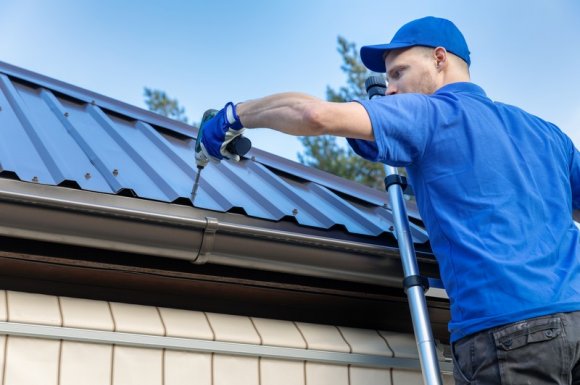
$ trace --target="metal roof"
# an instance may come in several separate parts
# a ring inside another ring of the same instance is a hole
[[[193,147],[197,129],[139,108],[0,62],[0,176],[30,182],[181,204],[191,205],[191,191],[196,172]],[[387,197],[385,193],[304,166],[254,148],[240,163],[209,164],[203,172],[194,206],[212,211],[241,213],[251,217],[275,221],[291,220],[301,225],[321,229],[344,228],[348,233],[375,236],[392,231],[392,214],[386,207]],[[415,242],[422,243],[428,240],[424,230],[412,224],[412,231]],[[411,216],[419,217],[411,207]]]

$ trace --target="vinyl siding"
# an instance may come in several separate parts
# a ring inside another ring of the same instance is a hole
[[[183,385],[188,384],[219,385],[341,385],[418,384],[422,383],[420,371],[398,369],[359,367],[355,365],[340,365],[318,362],[235,355],[207,352],[196,352],[26,337],[12,335],[0,337],[0,362],[2,385],[66,385],[70,384],[105,385]],[[9,322],[95,330],[251,344],[414,359],[418,358],[413,336],[389,332],[276,320],[109,302],[0,290],[0,320]],[[453,379],[446,375],[445,384],[453,384]]]

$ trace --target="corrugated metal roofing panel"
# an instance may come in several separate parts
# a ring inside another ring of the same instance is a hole
[[[191,203],[191,191],[196,171],[193,148],[193,127],[190,132],[184,130],[183,123],[169,120],[124,104],[0,62],[0,174],[38,183],[71,187],[104,193],[126,195],[166,202]],[[361,186],[359,195],[356,184],[324,176],[321,172],[313,169],[311,180],[308,173],[291,171],[299,168],[288,161],[275,160],[273,167],[265,162],[247,158],[238,163],[225,162],[208,165],[201,176],[200,187],[194,203],[196,207],[223,212],[243,210],[249,216],[276,221],[290,218],[301,225],[324,229],[342,225],[349,233],[376,236],[391,231],[392,219],[389,211],[382,206],[387,201],[386,192],[382,195],[368,192],[368,188]],[[417,243],[426,241],[425,232],[413,225],[413,234]],[[288,162],[286,172],[280,172],[280,162]],[[263,152],[254,150],[260,160],[264,158]]]

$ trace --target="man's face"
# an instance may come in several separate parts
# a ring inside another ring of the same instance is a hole
[[[402,93],[410,93],[433,94],[438,88],[436,80],[437,70],[436,65],[436,61],[432,54],[433,50],[426,47],[413,47],[409,48],[390,51],[385,58],[385,65],[387,70],[386,77],[388,86],[386,94],[390,95]]]

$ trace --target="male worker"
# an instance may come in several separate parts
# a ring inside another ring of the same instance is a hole
[[[463,35],[450,20],[427,17],[405,24],[388,44],[361,47],[362,62],[374,72],[386,72],[388,83],[387,96],[367,101],[332,103],[299,93],[282,93],[234,105],[230,103],[206,125],[203,139],[204,151],[198,155],[219,159],[233,157],[224,146],[245,128],[267,127],[293,135],[317,135],[328,134],[347,137],[355,152],[370,160],[406,167],[451,303],[450,329],[455,359],[455,378],[457,383],[502,384],[580,384],[580,235],[572,219],[572,211],[580,208],[580,155],[569,138],[554,125],[517,108],[490,100],[481,87],[469,82],[470,53]]]

